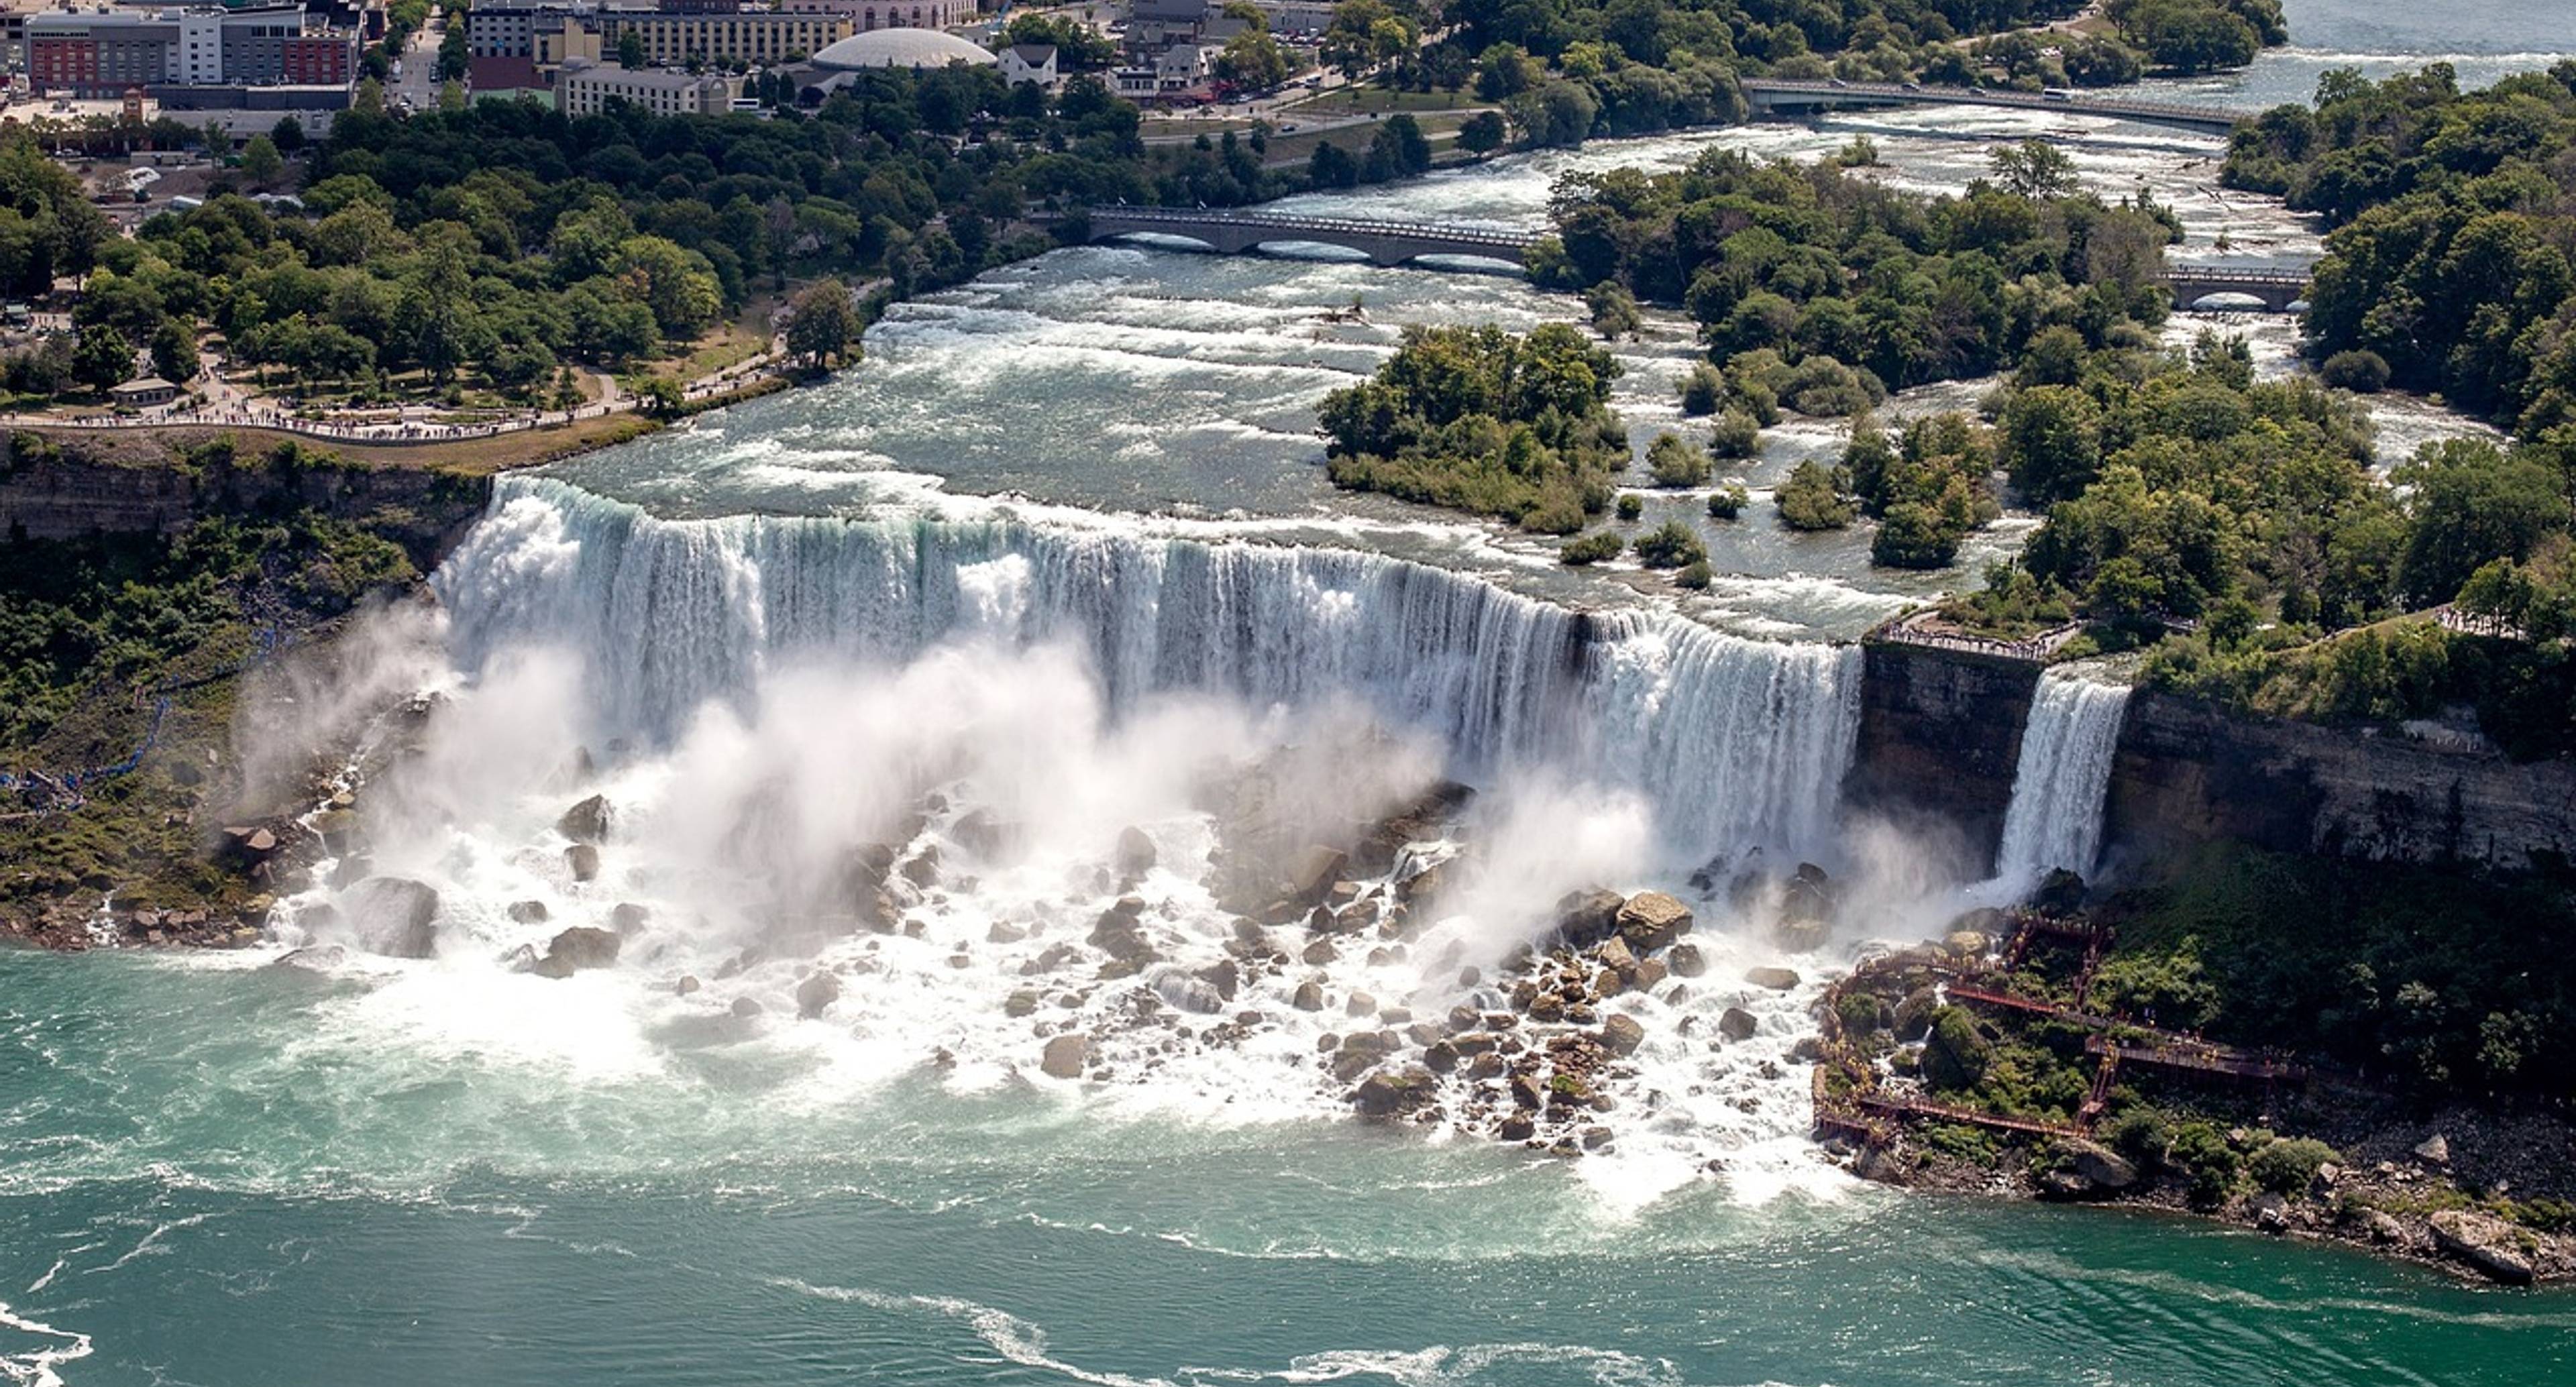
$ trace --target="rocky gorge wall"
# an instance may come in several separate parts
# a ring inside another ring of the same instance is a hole
[[[1978,864],[1991,864],[2006,821],[2022,735],[2035,693],[2036,667],[2007,658],[1887,641],[1872,641],[1865,646],[1860,722],[1852,767],[1844,788],[1845,810],[1882,816],[1919,835],[1956,841]]]
[[[363,520],[406,546],[417,567],[430,569],[480,516],[489,496],[489,479],[430,468],[366,466],[307,451],[285,464],[246,450],[231,458],[181,459],[174,450],[183,443],[211,440],[219,435],[163,441],[143,436],[60,441],[24,432],[9,437],[0,465],[0,541],[77,539],[99,534],[172,533],[195,519],[214,514],[250,515],[307,507],[338,519]]]
[[[2241,842],[2269,851],[2430,865],[2470,865],[2503,872],[2556,870],[2576,860],[2576,761],[2516,763],[2496,753],[2420,741],[2392,731],[2304,723],[2230,710],[2201,700],[2141,689],[2128,701],[2104,805],[2104,865],[2114,869],[2123,856],[2163,856],[2217,839]],[[1977,653],[1874,640],[1867,645],[1857,747],[1844,795],[1847,810],[1880,814],[1904,826],[1958,833],[1971,863],[1991,863],[2011,796],[2038,669],[2028,663]]]
[[[2106,801],[2105,840],[2110,852],[2160,853],[2219,838],[2244,842],[2273,851],[2429,865],[2466,864],[2499,871],[2558,870],[2576,859],[2576,763],[2564,759],[2517,764],[2496,753],[2456,749],[2377,729],[2336,727],[2238,713],[2201,700],[2142,690],[2131,699]]]

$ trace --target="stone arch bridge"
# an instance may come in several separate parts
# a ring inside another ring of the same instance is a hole
[[[1235,210],[1116,206],[1092,209],[1088,215],[1088,238],[1096,243],[1142,234],[1187,239],[1222,254],[1251,253],[1273,244],[1325,244],[1364,253],[1376,265],[1394,267],[1430,257],[1464,257],[1520,265],[1542,233],[1474,225],[1289,214]],[[2191,309],[2214,294],[2253,296],[2269,311],[2286,311],[2305,296],[2308,278],[2304,270],[2176,265],[2164,275],[2178,308]]]

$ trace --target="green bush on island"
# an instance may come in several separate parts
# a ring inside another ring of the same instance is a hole
[[[1689,562],[1675,576],[1674,581],[1677,586],[1689,590],[1698,591],[1708,589],[1713,583],[1713,571],[1705,558]]]
[[[1800,463],[1775,491],[1775,503],[1782,523],[1795,531],[1820,531],[1849,527],[1857,515],[1857,506],[1845,493],[1845,486],[1834,470],[1812,459]]]
[[[1370,381],[1329,393],[1318,410],[1328,440],[1328,472],[1334,484],[1487,515],[1542,533],[1572,534],[1611,500],[1612,478],[1627,462],[1625,434],[1604,405],[1620,366],[1571,326],[1551,323],[1519,337],[1494,327],[1407,327],[1400,347]]]
[[[1615,533],[1605,530],[1599,530],[1582,535],[1563,544],[1560,549],[1561,562],[1568,566],[1585,566],[1615,558],[1625,549],[1625,541]]]
[[[1730,483],[1713,492],[1707,499],[1706,508],[1711,519],[1736,520],[1750,503],[1750,494],[1742,483]]]
[[[1617,519],[1623,522],[1634,522],[1641,518],[1643,511],[1643,499],[1635,493],[1622,493],[1617,497],[1615,511]]]
[[[1724,401],[1727,389],[1725,377],[1715,365],[1705,360],[1694,364],[1680,385],[1679,396],[1682,412],[1688,417],[1704,417],[1717,413]]]
[[[2328,386],[2364,394],[2379,393],[2387,388],[2391,379],[2391,367],[2377,352],[2366,349],[2350,349],[2330,355],[2319,368],[2319,376]]]
[[[1714,423],[1708,450],[1712,459],[1739,460],[1757,456],[1760,446],[1760,424],[1752,414],[1740,407],[1731,407]]]
[[[1706,450],[1691,445],[1676,433],[1668,431],[1658,434],[1650,444],[1647,453],[1649,475],[1658,487],[1683,488],[1703,485],[1709,480],[1712,468],[1711,458]]]
[[[1680,521],[1671,519],[1656,529],[1635,539],[1633,546],[1642,565],[1651,569],[1672,569],[1705,562],[1707,556],[1705,545],[1689,527]]]

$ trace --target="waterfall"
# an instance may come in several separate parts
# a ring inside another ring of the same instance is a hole
[[[2016,775],[1997,856],[1995,880],[2023,890],[2057,867],[2089,874],[2099,850],[2106,790],[2129,692],[2128,686],[2097,681],[2051,669],[2039,678],[2021,741]]]
[[[589,722],[600,736],[666,743],[707,700],[748,701],[769,668],[820,657],[895,668],[949,638],[1071,642],[1085,653],[1112,711],[1162,691],[1229,695],[1263,708],[1355,697],[1383,719],[1437,735],[1462,775],[1537,765],[1565,769],[1641,796],[1674,851],[1701,854],[1759,844],[1819,853],[1831,845],[1841,782],[1856,738],[1861,660],[1852,648],[1742,640],[1654,610],[1581,613],[1438,568],[1345,550],[1169,538],[1125,528],[919,518],[855,520],[762,516],[668,521],[547,478],[501,478],[488,514],[433,579],[451,618],[451,649],[469,675],[504,648],[541,645],[573,652],[585,665]]]

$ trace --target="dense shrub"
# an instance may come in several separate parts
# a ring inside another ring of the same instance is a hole
[[[1566,542],[1560,549],[1561,562],[1569,566],[1584,566],[1614,558],[1623,551],[1625,544],[1619,536],[1606,530],[1592,532]]]

